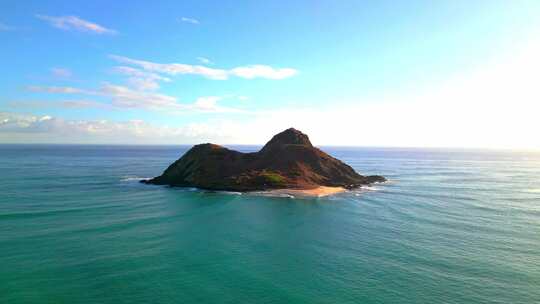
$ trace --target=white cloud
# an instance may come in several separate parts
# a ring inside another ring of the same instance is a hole
[[[171,80],[169,78],[161,76],[155,73],[151,73],[130,67],[124,66],[119,66],[114,68],[114,71],[121,74],[129,76],[128,82],[131,86],[137,90],[156,90],[160,87],[158,81],[170,82]]]
[[[200,23],[197,19],[185,17],[181,17],[180,20],[182,22],[194,24],[199,25],[197,24],[201,24]]]
[[[262,65],[249,65],[251,66],[239,67],[230,70],[230,74],[234,75],[238,77],[249,79],[257,78],[278,79],[282,79],[291,77],[297,74],[297,70],[290,68],[274,68],[270,66]]]
[[[185,74],[189,74],[200,75],[211,79],[220,80],[228,79],[230,75],[248,79],[258,78],[277,79],[283,79],[291,77],[297,74],[299,72],[292,68],[275,68],[265,65],[254,65],[237,67],[230,70],[211,68],[204,66],[174,63],[166,64],[156,63],[148,61],[133,59],[126,57],[114,55],[110,55],[111,58],[122,63],[138,66],[145,70],[153,72],[162,73],[170,75]]]
[[[165,81],[167,82],[171,81],[170,78],[164,77],[159,75],[155,73],[150,73],[137,69],[131,67],[123,66],[119,66],[114,68],[115,71],[122,74],[134,77],[143,78],[147,78]]]
[[[51,73],[54,77],[59,78],[65,79],[70,78],[74,75],[72,73],[69,69],[54,67],[56,68],[51,68]]]
[[[62,16],[56,17],[44,15],[36,15],[36,17],[47,22],[52,26],[60,29],[67,30],[76,30],[85,32],[89,32],[99,34],[116,34],[117,32],[113,30],[92,22],[84,20],[76,16]]]
[[[196,59],[203,64],[208,65],[214,64],[213,63],[210,59],[203,57],[197,57]]]
[[[144,70],[161,73],[172,75],[183,74],[190,74],[201,75],[208,78],[213,79],[220,80],[227,79],[228,76],[226,71],[221,69],[215,69],[197,65],[179,64],[178,63],[166,64],[155,63],[147,61],[131,59],[126,57],[121,56],[111,55],[110,57],[115,60],[122,63],[127,64],[135,65],[140,67],[144,69]]]

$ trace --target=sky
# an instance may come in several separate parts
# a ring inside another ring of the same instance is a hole
[[[194,144],[204,142],[223,144],[263,144],[274,134],[291,126],[307,133],[315,145],[402,147],[434,147],[540,149],[540,89],[540,1],[222,1],[17,1],[3,0],[0,7],[0,143],[167,144]]]

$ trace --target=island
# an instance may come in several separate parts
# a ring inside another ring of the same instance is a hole
[[[374,183],[387,181],[384,177],[377,175],[365,176],[358,173],[348,165],[313,146],[307,135],[293,128],[290,128],[274,136],[259,152],[244,153],[226,148],[222,146],[210,143],[195,145],[180,158],[169,166],[161,175],[151,179],[140,181],[149,184],[182,187],[195,187],[199,189],[243,192],[254,191],[267,191],[271,190],[279,193],[296,195],[321,196],[356,188]]]

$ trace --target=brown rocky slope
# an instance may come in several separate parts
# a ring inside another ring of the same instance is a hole
[[[357,173],[349,166],[313,146],[306,135],[294,128],[290,128],[274,136],[260,151],[251,153],[243,153],[213,144],[200,144],[193,147],[164,171],[162,175],[142,182],[150,184],[190,187],[212,190],[245,191],[254,191],[278,189],[312,189],[320,186],[341,187],[349,189],[377,182],[385,182],[385,178],[381,176],[364,176]]]

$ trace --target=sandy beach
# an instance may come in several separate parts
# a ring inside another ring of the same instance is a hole
[[[322,197],[343,192],[347,190],[342,187],[333,187],[321,186],[316,188],[310,189],[283,189],[273,190],[269,192],[282,195],[303,196]]]

